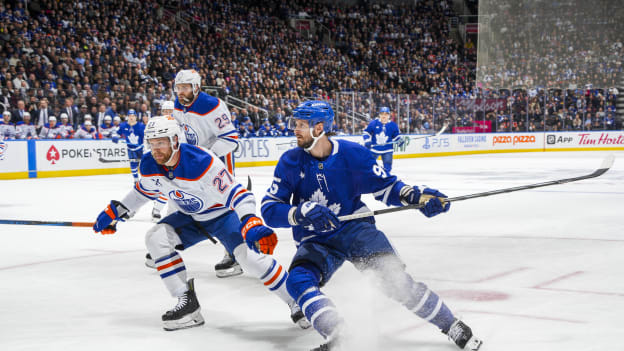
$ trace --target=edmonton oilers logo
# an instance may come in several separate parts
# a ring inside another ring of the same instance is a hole
[[[185,134],[187,141],[187,143],[193,145],[197,145],[198,138],[197,134],[190,125],[186,124],[182,124],[182,128]]]
[[[189,213],[193,213],[197,212],[202,209],[203,205],[203,201],[201,199],[194,195],[184,192],[180,190],[174,190],[168,193],[169,198],[176,202],[177,205],[185,212]]]

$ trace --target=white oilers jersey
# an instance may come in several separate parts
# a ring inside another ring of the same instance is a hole
[[[246,215],[255,213],[256,206],[253,194],[236,181],[216,155],[207,149],[185,144],[180,144],[180,160],[176,166],[169,168],[157,164],[150,152],[146,153],[141,160],[140,167],[141,178],[134,188],[121,202],[133,213],[148,201],[157,199],[160,194],[167,199],[169,204],[179,211],[192,216],[197,221],[207,221],[222,215],[229,211],[235,210],[240,219]]]
[[[176,97],[174,105],[173,117],[177,120],[183,133],[183,140],[189,144],[207,148],[220,157],[224,156],[234,151],[237,145],[238,137],[238,133],[231,121],[231,116],[229,110],[223,101],[204,92],[200,92],[197,98],[191,105],[187,107],[181,104]]]

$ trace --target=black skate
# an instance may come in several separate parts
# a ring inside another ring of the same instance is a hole
[[[310,351],[328,351],[337,350],[338,345],[337,339],[335,339],[333,340],[328,342],[319,346],[319,347],[313,349]]]
[[[296,324],[302,329],[307,329],[312,326],[310,322],[309,322],[300,308],[294,301],[291,305],[289,305],[291,312],[291,317],[292,321]]]
[[[156,265],[154,260],[148,252],[145,257],[145,265],[149,268],[156,269]]]
[[[215,265],[215,272],[217,277],[222,278],[240,275],[243,271],[238,262],[236,262],[232,256],[227,252],[226,252],[221,262],[220,262]]]
[[[188,290],[182,296],[178,297],[178,303],[173,309],[168,311],[162,316],[163,328],[168,331],[189,328],[199,326],[204,324],[204,320],[200,312],[201,310],[198,300],[195,293],[194,284],[194,280],[189,278],[188,284]]]
[[[455,319],[448,332],[446,333],[450,340],[451,340],[461,349],[467,348],[467,350],[476,351],[480,348],[482,344],[481,340],[474,337],[472,333],[471,328],[469,327],[459,319]]]

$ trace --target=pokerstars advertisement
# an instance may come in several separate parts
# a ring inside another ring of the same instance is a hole
[[[124,167],[128,166],[127,149],[125,144],[116,144],[109,140],[42,140],[37,142],[36,153],[37,170],[40,171],[90,169],[115,168]]]

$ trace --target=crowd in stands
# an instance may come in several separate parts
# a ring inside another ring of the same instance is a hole
[[[478,80],[486,87],[498,88],[533,87],[568,89],[582,88],[589,84],[606,89],[618,85],[618,76],[624,69],[622,62],[624,55],[623,36],[624,24],[615,13],[620,8],[612,0],[599,0],[588,2],[566,1],[489,0],[483,3],[482,14],[489,18],[488,24],[489,30],[479,43],[482,47],[483,57],[487,57],[483,64],[479,61]]]
[[[476,120],[491,118],[496,130],[529,128],[531,121],[537,122],[536,128],[567,128],[569,117],[582,116],[582,129],[607,125],[606,118],[615,101],[611,90],[602,90],[601,94],[562,91],[558,99],[542,89],[533,95],[530,91],[492,92],[480,89],[474,84],[476,62],[450,34],[449,22],[453,14],[450,0],[408,2],[401,4],[359,2],[347,7],[329,2],[275,0],[258,2],[248,0],[176,1],[176,8],[169,8],[173,2],[150,0],[137,2],[127,0],[64,2],[48,0],[0,2],[0,110],[10,112],[9,122],[0,122],[1,131],[11,124],[17,137],[18,123],[36,131],[25,137],[107,137],[100,129],[124,120],[129,110],[135,110],[140,121],[158,113],[161,102],[174,99],[173,80],[178,69],[195,68],[203,78],[202,85],[215,87],[220,97],[233,96],[247,103],[246,108],[231,108],[233,118],[242,136],[288,135],[285,121],[298,102],[311,98],[328,100],[335,106],[337,133],[359,134],[381,106],[391,106],[393,118],[404,132],[428,132],[437,130],[445,123],[466,127]],[[460,99],[490,98],[505,98],[505,107],[495,111],[472,112],[465,109]],[[289,18],[315,19],[317,31],[301,32],[290,27]],[[54,134],[57,125],[72,126]],[[560,117],[561,126],[553,121],[555,115]]]

